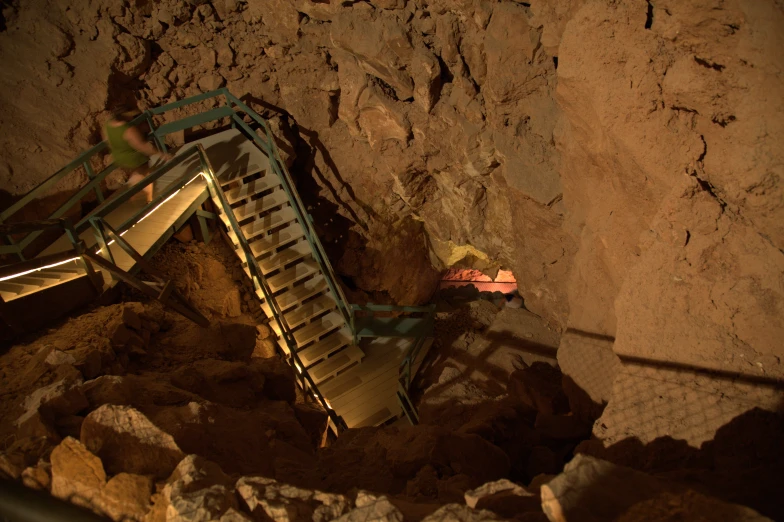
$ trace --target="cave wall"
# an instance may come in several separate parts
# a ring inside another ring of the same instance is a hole
[[[335,264],[366,291],[379,291],[399,302],[422,302],[436,285],[439,270],[466,255],[513,270],[527,307],[556,326],[614,338],[616,354],[771,377],[781,376],[784,304],[784,192],[780,183],[784,161],[784,91],[781,78],[784,18],[781,2],[749,0],[559,0],[555,1],[429,0],[316,1],[305,0],[73,2],[32,1],[3,8],[6,28],[0,34],[0,59],[8,67],[1,84],[0,187],[14,195],[26,191],[96,139],[106,105],[133,94],[144,108],[224,86],[270,118],[298,156],[294,174],[314,183],[351,232],[331,239],[346,253]]]

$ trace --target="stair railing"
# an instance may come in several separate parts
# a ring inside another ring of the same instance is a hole
[[[349,304],[339,284],[338,279],[314,228],[312,219],[300,197],[288,170],[280,157],[278,149],[266,121],[235,96],[226,91],[225,95],[229,103],[233,104],[263,128],[266,136],[266,141],[262,140],[240,116],[236,114],[233,117],[234,123],[242,129],[267,155],[270,161],[270,165],[280,180],[294,211],[298,221],[302,225],[305,232],[306,239],[310,245],[315,259],[324,275],[330,290],[334,297],[339,311],[348,325],[350,324],[351,314]]]
[[[282,310],[279,306],[256,260],[227,199],[221,188],[218,180],[202,145],[198,144],[197,149],[209,190],[212,197],[217,202],[229,221],[230,227],[236,236],[248,266],[255,289],[260,289],[271,310],[273,317],[279,328],[283,339],[295,364],[297,372],[305,390],[311,392],[327,413],[338,431],[347,427],[344,421],[331,407],[319,392],[316,384],[303,364],[297,352],[297,345],[292,332],[284,318]]]

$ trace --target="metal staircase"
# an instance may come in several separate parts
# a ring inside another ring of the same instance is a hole
[[[101,204],[72,227],[61,218],[69,209],[61,207],[50,217],[66,229],[64,234],[37,257],[26,259],[28,249],[40,234],[38,229],[20,239],[19,223],[1,231],[8,245],[0,247],[0,254],[16,254],[22,261],[0,268],[0,315],[10,322],[21,315],[8,312],[21,297],[28,295],[49,296],[49,288],[73,280],[90,280],[98,293],[118,280],[135,285],[152,297],[160,298],[197,323],[201,318],[163,281],[141,283],[134,275],[139,270],[151,272],[145,261],[188,219],[197,220],[203,236],[209,236],[207,220],[217,218],[255,288],[260,305],[277,337],[280,351],[296,370],[302,388],[320,402],[330,415],[331,427],[336,433],[345,428],[378,424],[404,413],[414,423],[417,417],[407,393],[412,379],[428,350],[434,308],[363,305],[349,305],[265,121],[226,89],[221,89],[143,112],[134,123],[147,122],[151,128],[151,138],[166,152],[163,136],[216,121],[227,122],[225,129],[181,147],[173,160],[121,195],[105,199],[99,183],[114,167],[94,173],[89,158],[106,148],[104,143],[92,148],[0,215],[0,228],[9,217],[80,165],[90,181],[65,203],[71,206],[94,191]],[[216,102],[222,97],[225,103],[201,113],[155,127],[154,116],[202,101]],[[139,210],[131,205],[131,197],[153,182],[158,194],[152,203]],[[50,268],[44,263],[54,260],[67,262]]]

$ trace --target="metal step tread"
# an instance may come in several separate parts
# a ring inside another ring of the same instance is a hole
[[[288,203],[289,201],[288,197],[283,190],[276,190],[270,194],[234,209],[233,212],[238,222],[245,220],[263,212],[270,210],[275,207]]]
[[[307,370],[313,380],[317,385],[321,382],[333,376],[340,371],[345,369],[356,363],[360,362],[364,356],[364,352],[356,345],[352,345]]]
[[[324,312],[332,310],[337,306],[335,301],[329,294],[325,294],[303,304],[290,312],[284,314],[287,322],[291,328],[295,328],[311,318]]]
[[[11,294],[20,294],[28,292],[33,289],[37,289],[39,287],[17,282],[12,282],[15,280],[7,280],[5,281],[0,281],[0,291],[2,291]]]
[[[263,177],[242,184],[238,187],[229,190],[225,192],[226,198],[231,205],[241,200],[271,189],[281,185],[280,179],[275,173],[267,171]]]
[[[284,311],[312,296],[324,291],[328,288],[326,281],[323,276],[320,275],[302,284],[296,286],[291,290],[275,297],[275,299],[280,309]],[[271,310],[268,303],[264,302],[261,306],[267,317],[272,317]],[[259,289],[256,294],[260,299],[264,299],[263,293]]]
[[[352,340],[350,329],[348,327],[344,327],[316,343],[302,350],[298,351],[298,355],[304,366],[307,368],[347,345],[351,344]]]
[[[268,279],[268,284],[273,293],[275,293],[293,284],[302,279],[319,272],[320,268],[318,264],[315,260],[311,259],[302,262],[280,273],[273,276]]]
[[[35,277],[32,273],[31,275],[16,277],[11,281],[21,284],[40,287],[46,286],[51,281],[44,278]]]
[[[284,312],[284,316],[290,328],[295,329],[310,319],[320,314],[333,310],[336,306],[336,304],[329,294],[325,294],[302,305],[287,312]],[[277,336],[282,335],[276,322],[272,322],[271,327]]]
[[[296,215],[293,207],[285,207],[281,209],[270,213],[248,224],[241,227],[241,231],[248,241],[257,236],[277,227],[285,225],[296,220]],[[229,235],[236,246],[238,242],[235,234],[230,230]]]
[[[299,349],[300,348],[322,336],[334,330],[345,326],[345,321],[342,315],[336,312],[331,312],[326,315],[317,319],[311,323],[298,330],[294,331],[293,335]]]
[[[303,240],[295,244],[268,257],[258,261],[263,274],[266,275],[289,264],[312,254],[312,249],[307,241]]]
[[[297,239],[304,237],[304,232],[301,226],[297,222],[286,227],[267,236],[261,237],[250,243],[251,251],[256,258],[274,250],[279,247]]]

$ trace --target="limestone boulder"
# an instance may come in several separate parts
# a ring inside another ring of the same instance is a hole
[[[530,511],[541,511],[540,499],[538,494],[514,483],[507,479],[503,479],[487,483],[475,489],[465,493],[466,505],[471,508],[489,510],[500,515],[511,518],[518,514]]]
[[[95,509],[117,522],[141,522],[149,511],[150,507],[150,501],[154,483],[150,477],[125,473],[120,473],[109,479],[102,489],[101,496],[93,502]]]
[[[301,489],[294,486],[279,483],[272,479],[261,477],[241,477],[236,485],[237,491],[251,512],[261,519],[265,516],[273,520],[283,522],[294,522],[298,520],[312,520],[316,522],[324,522],[335,519],[350,510],[351,503],[349,499],[342,495],[326,493],[319,491]]]
[[[672,490],[673,487],[644,473],[616,465],[584,455],[578,455],[565,466],[563,473],[541,487],[542,508],[552,522],[614,520],[633,505]]]
[[[61,442],[51,453],[51,494],[56,497],[80,506],[90,508],[100,499],[102,489],[106,481],[106,475],[101,460],[77,440],[69,437]]]
[[[162,492],[162,501],[166,507],[166,520],[177,522],[194,522],[220,519],[231,510],[236,510],[237,506],[231,479],[214,463],[195,455],[188,455],[177,465],[172,474],[167,480]],[[228,514],[226,520],[239,519],[233,512]]]
[[[81,427],[81,440],[86,447],[102,459],[107,469],[112,473],[128,472],[143,475],[152,475],[158,478],[166,478],[184,456],[173,437],[159,428],[145,415],[132,407],[106,404],[100,407],[86,417]]]
[[[54,429],[54,423],[59,418],[74,415],[87,407],[88,403],[85,395],[81,388],[82,381],[81,376],[72,366],[66,365],[72,370],[73,374],[36,390],[25,398],[22,405],[24,412],[15,422],[19,437],[46,437],[56,441],[60,439]]]
[[[357,494],[354,509],[336,519],[336,522],[362,522],[371,520],[381,522],[402,522],[404,518],[400,510],[396,507],[384,496],[378,496],[365,491],[360,490]]]
[[[43,462],[39,462],[38,465],[24,469],[21,474],[22,483],[28,488],[40,490],[49,491],[51,484],[51,464]]]

